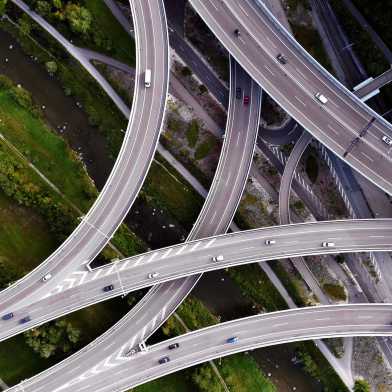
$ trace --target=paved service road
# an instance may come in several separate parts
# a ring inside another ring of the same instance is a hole
[[[190,0],[192,5],[222,43],[251,76],[264,89],[295,119],[317,139],[342,158],[356,170],[387,192],[392,194],[392,173],[388,147],[381,139],[384,134],[392,136],[392,126],[358,99],[312,59],[298,44],[289,33],[281,27],[262,3],[251,0],[238,1],[234,0],[219,1],[213,0]],[[324,105],[314,97],[319,91],[329,100]],[[287,59],[287,64],[281,64],[275,57],[281,52]],[[237,29],[240,33],[239,37],[233,32]]]
[[[379,304],[356,304],[354,305],[339,305],[303,308],[269,313],[231,321],[185,334],[149,347],[147,352],[139,353],[129,357],[122,357],[123,361],[116,364],[101,363],[94,367],[94,372],[84,374],[77,379],[69,379],[66,373],[62,375],[61,380],[50,380],[46,386],[51,392],[80,392],[84,391],[105,392],[121,392],[154,379],[197,364],[209,360],[260,347],[304,340],[348,336],[392,336],[391,313],[391,305]],[[23,383],[24,392],[37,392],[42,391],[42,386],[35,385],[34,378]],[[168,350],[168,344],[179,343],[179,348],[172,350]],[[169,362],[160,365],[159,360],[165,357],[169,357]],[[226,341],[233,336],[238,340],[233,344]],[[8,390],[17,392],[20,385]]]
[[[173,246],[125,259],[118,263],[105,266],[84,275],[74,275],[73,287],[58,287],[42,299],[28,306],[14,309],[14,319],[0,322],[0,339],[3,340],[35,326],[76,310],[122,294],[124,289],[127,292],[156,284],[199,273],[248,263],[299,256],[352,252],[377,251],[392,251],[392,219],[374,219],[372,220],[354,220],[307,223],[264,228],[207,238]],[[151,312],[150,317],[156,323],[158,319],[165,319],[162,313],[168,311],[167,304],[156,310],[154,302],[154,308],[143,313]],[[171,293],[171,297],[165,297],[166,301],[176,297],[179,287],[172,285],[164,288]],[[31,321],[20,325],[19,320],[27,315],[31,316]],[[103,286],[114,284],[114,291],[103,292]],[[321,247],[324,241],[335,242],[335,247]],[[224,261],[212,261],[213,256],[224,256]],[[277,242],[273,245],[264,244],[267,239],[273,239]],[[149,273],[159,273],[154,277],[149,279]],[[148,329],[148,325],[143,324],[143,328]],[[119,274],[122,279],[119,285]]]
[[[92,208],[72,234],[47,260],[24,278],[0,293],[0,313],[14,309],[18,305],[34,302],[58,284],[70,273],[83,264],[91,261],[105,246],[131,207],[141,187],[155,153],[163,118],[168,87],[169,60],[168,55],[168,41],[164,8],[161,0],[154,0],[147,2],[140,0],[133,0],[132,9],[134,14],[137,57],[134,99],[129,124],[122,147],[112,172],[104,188]],[[144,87],[144,75],[147,68],[152,69],[152,81],[150,89]],[[41,17],[30,11],[26,5],[18,0],[13,0],[35,18]],[[40,280],[46,273],[51,273],[53,277],[50,281],[44,283]],[[154,29],[147,28],[153,24]]]

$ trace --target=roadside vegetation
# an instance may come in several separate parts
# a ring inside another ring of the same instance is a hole
[[[32,0],[25,0],[26,3],[69,39],[73,41],[77,46],[87,47],[93,50],[100,51],[128,64],[134,66],[135,64],[135,49],[134,42],[130,35],[124,34],[124,30],[114,17],[104,2],[100,0],[56,0],[52,1]]]

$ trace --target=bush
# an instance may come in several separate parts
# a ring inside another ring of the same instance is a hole
[[[338,284],[324,284],[323,286],[323,290],[331,297],[337,300],[343,300],[343,301],[347,299],[346,293],[344,287]]]
[[[59,320],[54,322],[50,322],[40,327],[31,329],[31,330],[24,333],[25,340],[28,346],[30,347],[43,358],[48,358],[52,356],[57,352],[66,353],[75,347],[80,338],[80,330],[72,326],[72,324],[64,320]]]
[[[223,392],[223,388],[219,380],[214,372],[212,368],[209,364],[204,364],[197,368],[196,368],[191,377],[192,381],[197,385],[198,389],[202,392]]]
[[[354,390],[354,392],[370,392],[371,390],[369,383],[365,380],[361,380],[359,379],[355,381]]]
[[[193,148],[196,144],[198,140],[199,132],[199,122],[198,124],[197,120],[193,120],[188,124],[188,128],[186,132],[186,136],[188,143],[189,146]]]
[[[194,159],[199,160],[204,159],[214,148],[217,144],[216,140],[214,137],[210,136],[207,140],[203,141],[196,149]]]
[[[48,72],[48,73],[52,75],[56,73],[58,68],[57,65],[58,64],[54,61],[49,61],[45,63],[45,66]]]

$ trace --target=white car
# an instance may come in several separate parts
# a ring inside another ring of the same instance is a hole
[[[382,137],[382,139],[387,145],[391,146],[392,144],[392,139],[385,135]]]
[[[267,245],[272,245],[276,244],[276,240],[266,240],[265,243]]]
[[[149,273],[148,276],[149,279],[151,279],[155,278],[159,276],[159,273],[157,272],[152,272],[154,273]]]
[[[52,278],[52,274],[50,273],[46,274],[43,278],[42,276],[42,280],[43,282],[47,281]]]
[[[212,261],[217,262],[223,261],[224,260],[224,256],[223,255],[220,255],[212,257]]]
[[[323,104],[325,104],[329,101],[328,100],[324,95],[319,92],[314,95],[317,100]]]
[[[322,247],[335,247],[335,243],[333,242],[323,242],[322,245]]]

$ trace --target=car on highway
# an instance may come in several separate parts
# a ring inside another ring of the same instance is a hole
[[[46,274],[46,275],[42,277],[42,281],[45,282],[48,280],[52,278],[52,274],[50,273]]]
[[[151,85],[151,69],[146,69],[145,74],[145,78],[144,83],[146,88],[149,88]]]
[[[232,344],[236,343],[239,340],[237,336],[233,336],[233,337],[228,338],[226,342]]]
[[[236,99],[241,99],[242,95],[242,91],[241,87],[237,87],[235,91],[236,93]]]
[[[170,358],[166,356],[167,357],[160,358],[158,362],[160,363],[158,364],[164,364],[170,361]]]
[[[180,346],[179,343],[173,343],[171,344],[167,347],[171,350],[178,348]]]
[[[8,320],[14,317],[14,315],[11,311],[10,313],[8,313],[2,316],[2,320]]]
[[[248,105],[250,100],[249,96],[247,95],[245,95],[243,101],[244,105]]]
[[[317,92],[314,96],[317,100],[323,104],[325,104],[329,101],[328,100],[324,95],[319,92]]]
[[[335,247],[335,243],[333,242],[323,242],[322,245],[322,247]]]
[[[19,323],[22,324],[26,323],[30,321],[31,321],[31,317],[29,316],[27,316],[19,320]]]
[[[385,143],[390,146],[391,144],[392,146],[392,139],[385,135],[381,137],[383,138],[382,139],[384,142]]]
[[[276,240],[266,240],[265,243],[267,245],[272,245],[276,244]]]
[[[241,35],[239,29],[235,29],[234,31],[234,35],[237,37],[239,37]]]
[[[109,284],[111,285],[108,285],[104,287],[103,286],[103,291],[105,292],[112,291],[114,289],[114,285],[113,284]]]
[[[217,255],[219,256],[214,256],[212,257],[212,261],[217,262],[222,261],[224,260],[224,256],[222,255]]]
[[[287,59],[283,54],[279,53],[276,58],[277,58],[277,59],[281,64],[285,64],[287,63]]]
[[[159,273],[157,272],[153,272],[148,274],[148,278],[151,279],[155,278],[159,276]]]

